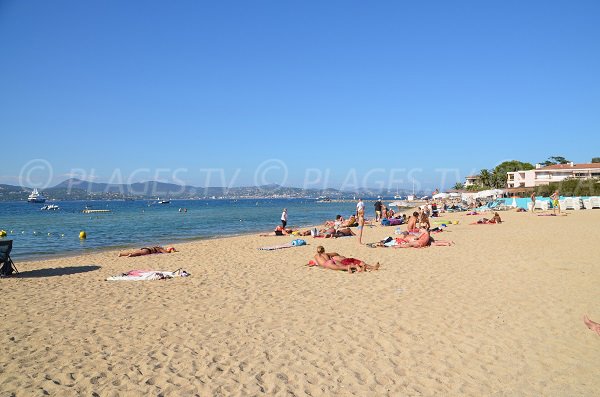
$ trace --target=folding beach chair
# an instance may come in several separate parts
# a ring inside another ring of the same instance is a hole
[[[10,276],[13,272],[19,273],[14,263],[10,257],[10,253],[12,249],[12,244],[13,240],[7,240],[5,241],[0,241],[0,277],[6,277]]]

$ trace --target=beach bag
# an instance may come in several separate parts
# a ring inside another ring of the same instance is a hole
[[[383,220],[382,218],[381,225],[384,226],[390,226],[390,222],[389,219],[385,218]]]
[[[314,237],[318,237],[319,235],[319,230],[318,232],[317,228],[313,228],[312,230],[311,228],[311,236]]]
[[[292,245],[295,246],[299,246],[306,245],[306,241],[302,239],[296,239],[292,241]]]

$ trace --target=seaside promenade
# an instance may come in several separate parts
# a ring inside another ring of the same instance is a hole
[[[504,223],[497,225],[469,225],[479,217],[448,213],[442,218],[460,221],[434,237],[454,241],[455,246],[418,249],[371,248],[358,245],[356,238],[322,239],[303,237],[309,245],[273,251],[258,251],[258,247],[289,242],[291,237],[242,236],[177,244],[178,253],[119,259],[115,250],[35,262],[17,262],[22,277],[0,280],[4,306],[0,318],[0,396],[83,395],[116,396],[244,396],[248,395],[373,396],[491,396],[590,396],[599,394],[600,337],[583,326],[583,314],[600,321],[600,252],[599,237],[600,211],[586,210],[552,218],[508,211],[501,213]],[[380,271],[350,274],[305,266],[320,245],[345,255],[383,264]],[[179,267],[191,273],[192,277],[144,282],[105,282],[106,277],[135,269],[175,270]],[[365,227],[364,242],[375,242],[393,234],[395,227]]]

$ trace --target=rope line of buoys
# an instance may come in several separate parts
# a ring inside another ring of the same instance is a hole
[[[0,238],[8,237],[8,236],[16,234],[20,234],[19,233],[14,231],[15,230],[10,230],[10,233],[5,230],[0,230]],[[66,234],[65,233],[51,232],[47,232],[45,236],[50,237],[58,236],[62,238],[64,238]],[[83,240],[87,238],[87,233],[84,231],[80,231],[78,237]],[[31,234],[35,236],[40,236],[44,235],[44,232],[32,231]],[[20,235],[27,235],[26,231],[21,231]]]

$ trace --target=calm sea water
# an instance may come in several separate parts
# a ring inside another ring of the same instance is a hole
[[[130,247],[141,247],[149,245],[162,245],[183,240],[233,235],[273,230],[280,223],[281,209],[288,208],[288,225],[300,227],[319,224],[340,214],[346,217],[355,211],[355,202],[318,203],[313,200],[299,199],[279,199],[275,200],[175,200],[163,205],[140,201],[50,202],[61,207],[56,211],[40,211],[43,205],[23,202],[0,203],[0,230],[6,230],[8,234],[4,239],[14,239],[12,258],[29,259],[84,252],[101,248]],[[111,213],[85,214],[81,212],[87,206],[93,209],[109,209]],[[87,232],[87,240],[79,240],[79,233],[83,230]],[[178,212],[179,208],[187,208],[188,212]]]

